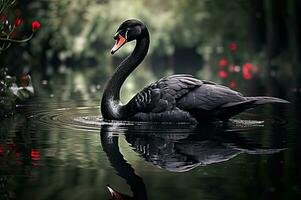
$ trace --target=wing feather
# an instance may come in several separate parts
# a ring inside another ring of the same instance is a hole
[[[177,102],[177,107],[184,110],[197,109],[208,110],[212,110],[231,102],[237,102],[244,101],[245,97],[241,94],[226,87],[210,83],[208,84],[204,83],[203,85],[188,93],[180,99]]]
[[[153,83],[145,88],[134,97],[129,103],[131,106],[133,111],[138,112],[162,112],[171,110],[177,107],[183,110],[198,109],[207,110],[209,111],[228,104],[242,101],[246,100],[243,95],[224,86],[219,85],[213,82],[195,79],[192,75],[184,74],[178,74],[176,75],[168,76],[161,79]]]
[[[133,98],[129,103],[131,105],[132,111],[139,112],[161,112],[171,110],[175,108],[177,100],[181,98],[196,88],[201,86],[204,83],[200,80],[196,79],[191,75],[185,74],[178,74],[176,75],[168,76],[161,79],[153,83],[145,88],[136,95]]]

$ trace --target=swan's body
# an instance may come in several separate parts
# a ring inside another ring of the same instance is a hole
[[[278,98],[270,97],[245,97],[240,93],[225,87],[209,81],[199,80],[190,75],[184,74],[174,75],[163,78],[145,88],[131,99],[125,106],[121,104],[119,95],[122,84],[130,74],[142,61],[146,55],[149,47],[149,34],[145,25],[141,22],[137,20],[126,20],[119,28],[115,37],[116,43],[112,50],[112,54],[120,48],[124,44],[132,40],[136,40],[136,46],[132,54],[128,57],[119,65],[114,74],[107,83],[102,99],[101,110],[104,119],[109,120],[124,120],[135,121],[158,122],[193,122],[223,120],[227,120],[245,110],[267,103],[289,103],[286,101]]]

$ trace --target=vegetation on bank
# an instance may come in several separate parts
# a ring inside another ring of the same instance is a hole
[[[34,94],[34,90],[32,84],[30,75],[22,74],[20,75],[18,80],[14,77],[12,77],[7,74],[8,68],[1,66],[0,71],[0,118],[13,114],[15,107],[15,103],[18,98],[22,101],[28,98]],[[29,41],[33,37],[35,33],[42,25],[37,21],[32,22],[31,27],[32,28],[31,33],[27,36],[23,37],[18,35],[19,33],[19,29],[22,24],[22,19],[17,16],[12,24],[9,14],[7,10],[15,4],[15,0],[5,0],[0,2],[0,55],[12,45],[12,43],[25,43]]]
[[[140,1],[128,0],[103,0],[99,1],[91,0],[62,0],[58,1],[18,1],[15,10],[28,21],[37,17],[48,27],[42,30],[30,45],[17,51],[23,51],[23,59],[44,68],[47,65],[58,66],[62,64],[79,67],[83,66],[94,66],[108,63],[108,53],[113,41],[112,36],[121,22],[128,18],[137,18],[143,20],[148,25],[152,37],[150,54],[159,57],[172,57],[181,49],[192,49],[207,62],[213,57],[224,52],[222,47],[228,47],[233,41],[238,45],[240,59],[254,59],[264,54],[268,61],[264,64],[272,65],[291,60],[297,63],[300,59],[300,45],[298,32],[300,32],[300,15],[297,11],[300,7],[299,1],[295,0],[281,2],[270,0],[266,1],[258,0],[253,1],[237,0],[227,2],[216,0],[212,1],[186,0],[173,1],[145,0]],[[128,47],[121,55],[128,53],[132,48]],[[12,57],[8,56],[6,62],[11,62]],[[22,32],[29,32],[25,28]]]

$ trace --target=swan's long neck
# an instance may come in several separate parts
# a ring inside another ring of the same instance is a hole
[[[106,85],[103,95],[101,104],[101,108],[102,116],[106,119],[112,120],[117,119],[125,119],[132,114],[132,112],[128,105],[122,105],[120,101],[120,90],[122,85],[126,79],[132,72],[142,61],[146,55],[148,50],[150,41],[149,36],[147,29],[146,28],[142,38],[136,39],[136,45],[134,50],[131,55],[127,57],[124,61],[122,61],[115,71],[113,75],[109,80]]]

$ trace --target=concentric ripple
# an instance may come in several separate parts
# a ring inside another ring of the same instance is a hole
[[[56,126],[57,127],[71,129],[88,131],[95,132],[99,132],[100,126],[104,123],[101,118],[99,113],[99,106],[92,106],[90,107],[84,106],[80,107],[70,107],[56,108],[49,110],[50,109],[45,110],[39,108],[39,111],[35,113],[28,117],[29,119],[34,120],[37,125],[41,125],[45,128],[48,128]]]
[[[145,123],[121,122],[111,122],[111,123],[103,121],[103,120],[100,114],[100,109],[99,105],[89,106],[59,107],[58,105],[52,105],[49,107],[44,107],[41,105],[37,106],[33,105],[27,105],[26,107],[30,109],[30,114],[29,119],[34,121],[35,124],[44,128],[57,127],[68,129],[88,131],[91,132],[99,132],[102,125],[109,124],[113,124],[116,126],[125,126],[132,125],[143,126],[145,129],[145,131],[149,131],[154,130],[153,127],[155,127],[156,131],[164,132],[164,129],[168,130],[168,125],[161,126],[153,124]],[[226,124],[218,124],[218,126],[222,125],[225,131],[246,131],[250,129],[254,130],[262,127],[268,124],[277,127],[285,125],[286,121],[278,118],[274,118],[264,119],[258,115],[254,114],[246,113],[240,116],[244,119],[235,119],[231,120]],[[185,129],[191,129],[191,125],[183,125],[177,128],[179,132]],[[145,125],[149,127],[145,128]]]

